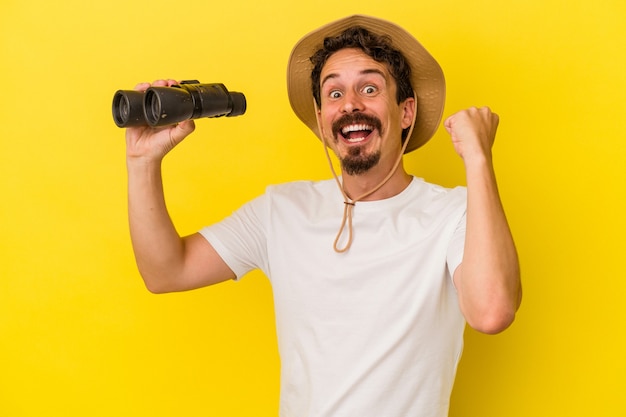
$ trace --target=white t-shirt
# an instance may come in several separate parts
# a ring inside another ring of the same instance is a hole
[[[409,187],[390,199],[355,203],[353,221],[354,241],[346,253],[336,253],[332,247],[343,215],[343,199],[333,180],[318,182],[297,182],[268,187],[265,194],[245,205],[226,220],[200,231],[239,278],[252,269],[260,268],[271,281],[274,296],[278,341],[281,360],[280,417],[447,417],[450,395],[462,349],[465,322],[460,310],[451,275],[462,259],[465,230],[466,188],[446,189],[414,177]]]

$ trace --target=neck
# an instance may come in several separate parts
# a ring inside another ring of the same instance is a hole
[[[402,162],[401,160],[399,164],[389,179],[378,189],[362,198],[360,197],[371,191],[381,183],[389,174],[389,169],[378,169],[374,168],[366,173],[359,175],[348,175],[342,172],[343,189],[350,199],[359,199],[359,201],[371,201],[380,200],[392,197],[400,193],[408,186],[411,181],[411,177],[404,169]]]

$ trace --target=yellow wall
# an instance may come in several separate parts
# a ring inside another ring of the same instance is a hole
[[[357,11],[393,20],[411,30],[440,61],[448,79],[447,113],[469,105],[490,105],[502,118],[495,154],[502,194],[521,255],[525,289],[525,301],[513,328],[494,338],[470,331],[452,400],[451,416],[625,416],[624,268],[623,263],[626,203],[626,104],[626,6],[622,0],[340,1],[319,0],[308,2],[243,0],[235,2],[197,1],[4,1],[0,15],[0,142],[0,416],[276,416],[278,370],[270,287],[259,273],[241,282],[183,294],[155,296],[144,290],[132,259],[126,221],[124,141],[109,112],[113,91],[162,77],[225,83],[230,90],[245,92],[250,107],[245,117],[198,121],[197,132],[168,157],[164,168],[168,204],[181,233],[188,233],[221,218],[272,183],[296,179],[330,177],[319,144],[290,111],[285,90],[285,68],[289,50],[301,35],[323,23]],[[428,146],[406,158],[409,171],[449,186],[464,182],[462,166],[442,129]]]

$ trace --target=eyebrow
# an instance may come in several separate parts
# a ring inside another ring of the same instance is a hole
[[[361,71],[360,73],[361,75],[374,74],[378,74],[386,80],[386,77],[382,70],[377,69],[373,68],[371,69],[366,69]],[[326,76],[321,82],[320,86],[323,86],[328,80],[333,79],[339,77],[339,74],[335,73],[331,73]]]

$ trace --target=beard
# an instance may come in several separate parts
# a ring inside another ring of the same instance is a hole
[[[360,175],[365,173],[378,164],[381,157],[381,151],[379,150],[373,153],[366,154],[362,147],[357,147],[349,148],[349,154],[340,159],[342,168],[347,175]]]
[[[378,164],[381,157],[381,151],[379,150],[368,154],[365,150],[365,146],[353,146],[348,149],[348,154],[339,158],[342,168],[347,175],[360,175],[365,173]],[[343,116],[332,124],[332,130],[335,140],[341,133],[342,127],[352,124],[365,124],[371,126],[381,134],[382,124],[378,118],[361,113],[351,113]]]

